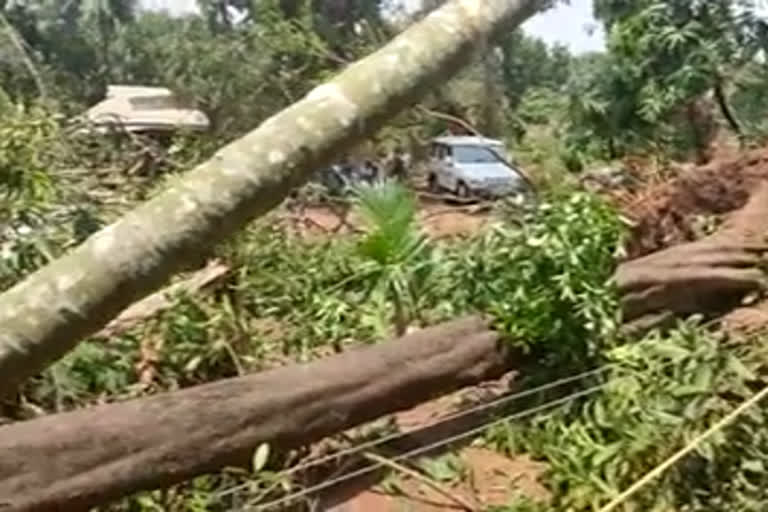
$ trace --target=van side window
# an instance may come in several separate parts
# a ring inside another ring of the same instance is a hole
[[[448,147],[442,144],[432,144],[432,154],[433,158],[440,160],[444,160],[450,153],[450,151]]]

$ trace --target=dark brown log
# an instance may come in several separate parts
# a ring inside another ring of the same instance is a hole
[[[274,450],[286,450],[312,442],[395,411],[409,408],[438,395],[502,375],[509,367],[513,357],[482,318],[472,317],[426,329],[396,340],[301,365],[286,367],[245,377],[229,379],[156,396],[53,415],[0,427],[0,511],[85,510],[139,490],[170,485],[223,467],[247,465],[253,450],[264,441]]]
[[[622,307],[625,321],[647,325],[656,323],[652,319],[703,313],[720,314],[736,306],[750,293],[762,292],[765,288],[765,274],[763,270],[768,249],[768,184],[762,184],[752,195],[745,207],[734,213],[715,234],[698,241],[679,245],[619,265],[615,276],[622,299]]]

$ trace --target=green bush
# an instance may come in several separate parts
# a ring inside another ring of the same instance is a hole
[[[549,506],[558,510],[587,511],[596,510],[685,445],[755,392],[755,385],[765,385],[765,356],[768,345],[763,337],[752,346],[729,344],[724,336],[713,334],[692,321],[665,336],[655,333],[640,341],[605,352],[608,371],[599,379],[605,386],[596,397],[575,402],[526,422],[506,425],[491,432],[488,437],[502,450],[513,453],[523,451],[545,460],[550,465],[549,486],[555,493],[554,501]],[[768,420],[763,409],[755,408],[739,422],[717,434],[630,500],[632,510],[764,510],[766,475],[764,465],[768,460],[768,437],[762,433]]]

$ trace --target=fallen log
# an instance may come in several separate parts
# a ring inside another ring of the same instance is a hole
[[[285,367],[245,377],[233,378],[164,394],[39,418],[0,427],[0,510],[11,511],[85,510],[137,491],[166,486],[228,466],[247,466],[254,449],[265,442],[274,450],[282,451],[305,445],[360,424],[466,386],[503,375],[516,355],[501,344],[498,336],[482,318],[471,317],[415,332],[397,340],[333,356],[304,365]]]
[[[731,215],[717,232],[698,241],[682,244],[621,264],[615,275],[621,299],[624,320],[631,325],[651,327],[665,320],[697,313],[718,315],[737,307],[748,294],[764,292],[766,281],[764,268],[768,251],[768,184],[762,184],[754,192],[745,206]]]
[[[287,367],[251,376],[225,380],[175,392],[35,419],[0,427],[0,507],[4,511],[85,510],[136,491],[166,486],[228,466],[248,465],[253,448],[266,441],[276,451],[289,450],[465,386],[501,376],[512,365],[514,353],[500,345],[499,338],[482,319],[474,317],[426,329],[391,342],[331,357],[305,365]],[[626,321],[637,322],[731,308],[748,293],[764,290],[763,262],[768,250],[768,183],[758,188],[743,209],[735,213],[716,234],[699,241],[677,246],[620,265],[616,273]]]

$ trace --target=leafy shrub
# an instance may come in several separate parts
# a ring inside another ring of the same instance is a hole
[[[764,381],[766,339],[760,340],[755,347],[730,345],[724,336],[711,333],[692,321],[665,336],[655,333],[641,341],[607,351],[604,358],[613,367],[603,376],[604,388],[595,398],[576,402],[522,424],[510,425],[494,430],[489,436],[501,449],[513,452],[524,451],[545,459],[550,465],[550,487],[556,494],[552,508],[576,511],[595,510],[670,456],[752,394],[756,383]],[[768,456],[768,437],[762,434],[768,421],[763,410],[756,409],[739,424],[720,432],[633,498],[630,503],[639,510],[763,510],[766,503],[763,491],[766,481],[764,466]]]
[[[499,327],[513,343],[525,348],[540,346],[563,357],[583,355],[596,347],[587,347],[597,339],[611,334],[617,325],[617,298],[610,283],[623,230],[618,217],[607,205],[594,196],[579,192],[554,195],[523,214],[518,226],[507,222],[451,251],[453,302],[493,314]]]
[[[410,192],[397,183],[389,182],[359,189],[358,194],[358,209],[368,224],[369,230],[357,247],[366,267],[366,280],[371,282],[365,297],[370,297],[374,294],[385,297],[393,303],[395,328],[398,335],[404,334],[411,319],[417,316],[421,303],[434,274],[435,260],[426,236],[417,225],[415,200]]]
[[[573,192],[545,197],[539,205],[500,208],[495,226],[462,240],[430,241],[419,231],[413,198],[397,185],[387,184],[360,192],[359,205],[368,218],[368,231],[361,236],[331,238],[318,242],[295,237],[276,227],[272,217],[255,224],[217,252],[232,266],[231,277],[213,293],[179,298],[175,306],[157,318],[108,342],[86,342],[24,389],[25,398],[47,410],[64,410],[87,403],[184,386],[295,361],[304,361],[344,349],[345,345],[374,342],[391,337],[398,307],[407,323],[431,324],[470,312],[491,313],[510,342],[522,348],[558,355],[560,361],[577,359],[595,351],[602,336],[610,336],[616,324],[616,301],[608,282],[615,266],[614,257],[622,234],[619,222],[609,207],[591,195]],[[140,385],[140,365],[147,342],[152,344],[153,385],[148,389]]]
[[[39,201],[50,198],[53,188],[51,169],[56,159],[56,150],[59,134],[58,123],[53,115],[40,107],[26,107],[5,102],[0,108],[0,189],[6,203],[9,199],[16,201]],[[3,209],[8,209],[7,202]]]

